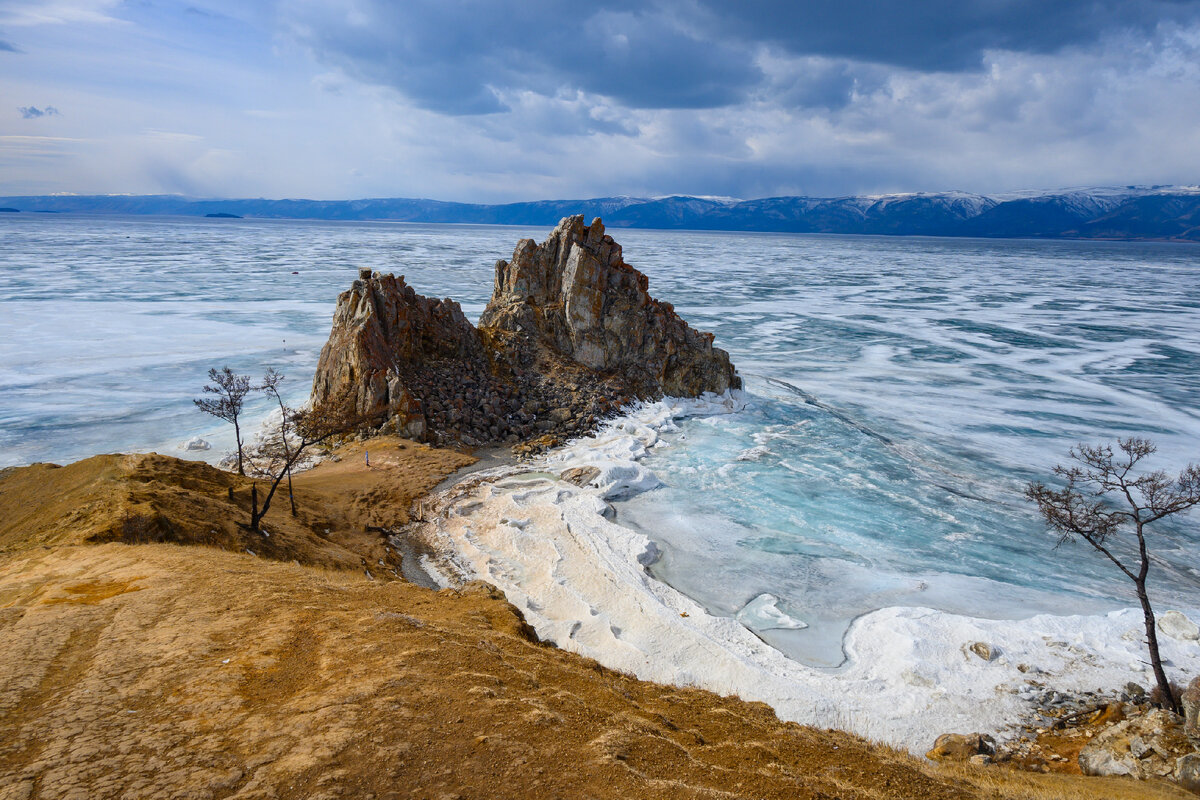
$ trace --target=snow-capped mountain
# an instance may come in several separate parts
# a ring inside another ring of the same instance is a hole
[[[435,223],[507,224],[549,226],[568,214],[602,217],[610,227],[794,232],[805,233],[1047,238],[1158,239],[1200,241],[1200,186],[1092,187],[982,195],[954,191],[930,193],[923,192],[826,198],[791,196],[743,200],[713,196],[609,197],[580,200],[550,200],[496,205],[468,204],[421,199],[389,198],[337,201],[241,199],[231,200],[200,200],[174,196],[131,196],[127,195],[0,197],[0,206],[11,210],[117,214],[232,215],[247,217],[382,220]]]

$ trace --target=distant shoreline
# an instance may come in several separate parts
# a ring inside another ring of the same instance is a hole
[[[60,195],[0,197],[0,205],[19,212],[347,221],[380,221],[441,224],[552,226],[565,216],[582,213],[587,218],[602,217],[610,228],[731,232],[1061,240],[1200,242],[1200,187],[1133,186],[991,196],[955,192],[821,198],[797,196],[744,200],[683,196],[650,198],[622,197],[540,201],[488,205],[405,198],[343,200],[271,199],[200,199],[171,195]]]

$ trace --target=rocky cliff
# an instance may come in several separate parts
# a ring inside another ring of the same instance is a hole
[[[649,296],[647,277],[624,262],[620,245],[607,235],[599,218],[588,226],[579,215],[563,219],[545,242],[520,241],[510,262],[498,261],[493,295],[476,329],[454,301],[422,297],[400,278],[360,269],[359,279],[338,298],[331,335],[320,356],[313,387],[314,403],[348,393],[359,413],[376,419],[379,428],[422,440],[477,444],[583,433],[604,416],[632,399],[720,392],[741,386],[727,353],[713,346],[713,335],[692,330],[668,305]]]
[[[479,322],[482,328],[514,333],[525,348],[547,348],[599,373],[620,375],[640,395],[695,396],[707,391],[719,393],[741,385],[726,352],[713,347],[713,334],[695,331],[675,313],[672,306],[649,296],[647,277],[623,261],[622,247],[606,234],[600,218],[585,227],[582,216],[565,217],[540,246],[529,238],[518,243],[511,262],[498,261],[493,295]]]

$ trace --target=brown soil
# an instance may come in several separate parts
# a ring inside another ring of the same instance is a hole
[[[290,515],[287,481],[280,484],[262,525],[266,535],[248,530],[252,483],[257,485],[261,503],[269,485],[200,463],[154,454],[96,456],[65,466],[46,464],[0,470],[0,557],[34,547],[105,542],[199,544],[281,560],[334,568],[380,567],[378,561],[395,557],[386,550],[381,532],[369,528],[396,528],[406,523],[412,501],[431,490],[445,475],[474,461],[472,457],[387,436],[370,440],[371,466],[365,465],[364,443],[351,444],[338,451],[339,462],[330,460],[294,477],[297,516]]]
[[[392,527],[406,516],[409,502],[469,458],[395,441],[370,443],[372,470],[362,464],[360,445],[297,481],[298,518],[289,517],[285,495],[268,517],[268,538],[240,529],[246,481],[206,467],[159,456],[101,456],[59,469],[42,465],[0,472],[0,791],[0,800],[35,798],[1054,798],[1185,797],[1165,784],[1021,774],[997,768],[941,768],[843,733],[779,722],[768,707],[698,690],[648,684],[533,640],[518,612],[486,584],[436,593],[362,568],[383,546],[364,526]]]

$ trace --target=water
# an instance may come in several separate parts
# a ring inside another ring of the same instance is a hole
[[[671,441],[644,462],[668,487],[620,505],[622,517],[659,544],[666,554],[653,571],[719,615],[733,616],[766,592],[778,597],[778,608],[808,628],[758,627],[757,634],[806,663],[834,665],[844,656],[838,644],[851,619],[886,606],[925,606],[977,616],[1016,618],[1038,612],[1081,613],[1133,604],[1129,583],[1086,545],[1056,545],[1021,494],[1026,481],[1046,478],[1071,445],[1139,434],[1159,444],[1154,465],[1175,470],[1200,457],[1200,251],[1173,245],[688,234],[636,261],[686,318],[709,331],[731,352],[755,400],[745,414],[688,420]],[[1156,594],[1159,601],[1194,607],[1200,599],[1195,520],[1160,524],[1154,540]],[[689,274],[666,289],[662,278],[678,274],[662,255],[681,247]],[[621,236],[627,253],[642,254],[640,236]]]
[[[774,646],[807,663],[832,666],[842,659],[841,637],[852,618],[888,606],[926,606],[983,617],[1016,618],[1038,612],[1097,612],[1130,604],[1131,596],[1111,567],[1079,545],[1058,550],[1020,495],[1025,481],[1046,476],[1072,443],[1143,434],[1159,443],[1158,465],[1173,470],[1200,456],[1200,252],[1187,245],[956,240],[633,231],[613,231],[631,262],[649,275],[651,291],[728,349],[747,382],[749,407],[739,414],[684,419],[643,462],[666,485],[617,504],[618,519],[656,542],[664,554],[651,571],[719,616],[737,618]],[[362,266],[402,274],[423,294],[454,297],[476,319],[490,293],[493,266],[523,235],[543,239],[544,229],[367,223],[4,215],[0,228],[0,465],[73,460],[99,451],[172,449],[194,434],[215,442],[210,460],[230,445],[230,432],[192,407],[209,367],[226,365],[257,376],[268,364],[286,373],[292,403],[305,397],[337,296]],[[1165,604],[1200,606],[1195,523],[1161,526],[1153,584]]]
[[[176,445],[197,434],[216,446],[204,456],[213,460],[232,445],[232,429],[194,409],[209,368],[226,366],[257,377],[270,365],[286,374],[286,400],[295,404],[307,398],[320,349],[327,338],[336,294],[347,289],[360,266],[405,275],[426,293],[455,297],[474,318],[490,296],[494,259],[510,252],[517,238],[539,232],[525,229],[356,223],[12,214],[0,216],[0,466],[43,461],[69,462],[98,452],[156,450],[180,455]],[[250,419],[265,415],[270,405],[262,400],[246,410]]]

